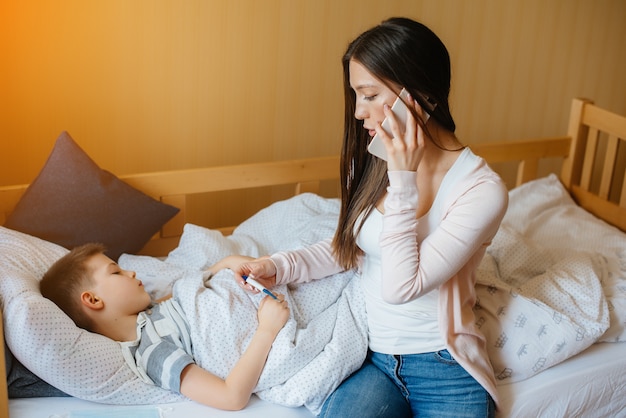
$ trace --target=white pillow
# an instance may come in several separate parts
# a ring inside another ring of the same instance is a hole
[[[508,383],[526,379],[580,352],[591,345],[609,328],[609,313],[608,306],[601,284],[605,271],[604,258],[585,253],[554,251],[536,246],[504,226],[498,234],[490,253],[486,254],[477,272],[475,317],[477,325],[486,338],[488,352],[498,381]]]
[[[22,364],[43,380],[72,396],[98,402],[116,404],[138,404],[171,402],[181,400],[182,396],[144,383],[125,365],[119,344],[105,337],[82,330],[53,303],[40,294],[39,281],[47,269],[59,258],[68,251],[62,247],[4,227],[0,227],[0,302],[3,310],[5,339],[10,350]]]
[[[509,208],[501,224],[517,231],[531,241],[541,243],[542,247],[601,254],[605,258],[607,271],[605,279],[602,283],[603,290],[609,304],[610,324],[609,328],[599,340],[603,342],[626,342],[626,233],[594,216],[576,204],[556,176],[552,174],[546,177],[524,184],[510,192]]]
[[[626,234],[600,220],[577,205],[555,175],[550,176],[527,183],[511,191],[509,197],[509,207],[500,228],[478,270],[476,292],[479,300],[475,310],[477,324],[487,339],[488,351],[498,379],[503,384],[527,378],[583,350],[595,341],[626,341]]]

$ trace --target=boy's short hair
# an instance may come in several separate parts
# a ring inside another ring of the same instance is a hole
[[[93,256],[105,252],[106,248],[102,244],[96,243],[89,243],[74,248],[68,253],[55,262],[44,275],[40,283],[41,294],[52,301],[72,319],[78,327],[91,331],[93,330],[93,325],[91,320],[83,311],[80,299],[80,295],[89,285],[93,284],[92,277],[92,271],[88,268],[87,263]]]

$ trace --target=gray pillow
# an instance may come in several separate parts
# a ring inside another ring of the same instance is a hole
[[[5,363],[6,377],[8,388],[8,394],[9,398],[22,398],[45,397],[65,397],[69,396],[64,392],[50,385],[41,379],[21,364],[13,355],[5,342],[4,346],[5,354]]]
[[[29,187],[7,219],[4,226],[57,244],[69,249],[88,242],[99,242],[107,246],[107,255],[116,261],[121,253],[137,253],[163,225],[177,213],[179,209],[160,202],[130,186],[111,173],[100,168],[76,143],[67,132],[62,132],[41,172]]]

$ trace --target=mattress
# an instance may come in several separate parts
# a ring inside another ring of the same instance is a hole
[[[626,346],[622,343],[597,343],[581,353],[524,381],[500,385],[499,389],[502,401],[502,409],[497,413],[497,418],[560,417],[582,417],[607,418],[626,417]],[[253,396],[250,403],[244,410],[234,412],[218,410],[189,401],[152,406],[163,411],[162,418],[186,418],[200,416],[212,418],[233,417],[311,418],[313,415],[304,407],[290,408],[272,404],[261,400]],[[104,405],[73,398],[34,398],[30,399],[10,399],[10,418],[70,418],[72,413],[77,413],[81,411],[126,412],[132,414],[134,407]]]
[[[128,406],[115,406],[99,404],[70,397],[17,399],[11,399],[9,402],[11,418],[71,418],[73,414],[79,418],[81,413],[89,413],[100,412],[102,418],[110,417],[120,418],[141,416],[138,412],[146,411],[146,418],[151,416],[150,411],[159,411],[162,418],[186,418],[195,417],[218,418],[256,418],[261,417],[284,418],[310,418],[314,416],[306,407],[292,408],[276,405],[259,399],[254,395],[248,406],[240,411],[223,411],[199,404],[191,401],[140,407]],[[90,415],[90,417],[97,418],[99,415]]]
[[[497,418],[560,417],[611,418],[626,417],[626,345],[622,343],[597,343],[573,357],[526,380],[510,384],[505,384],[498,387],[503,408],[497,414]]]

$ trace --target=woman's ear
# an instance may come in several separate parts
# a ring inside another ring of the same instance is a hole
[[[87,291],[81,293],[80,297],[81,299],[81,303],[85,306],[90,309],[97,310],[104,308],[104,303],[101,298],[100,298],[91,292]]]

